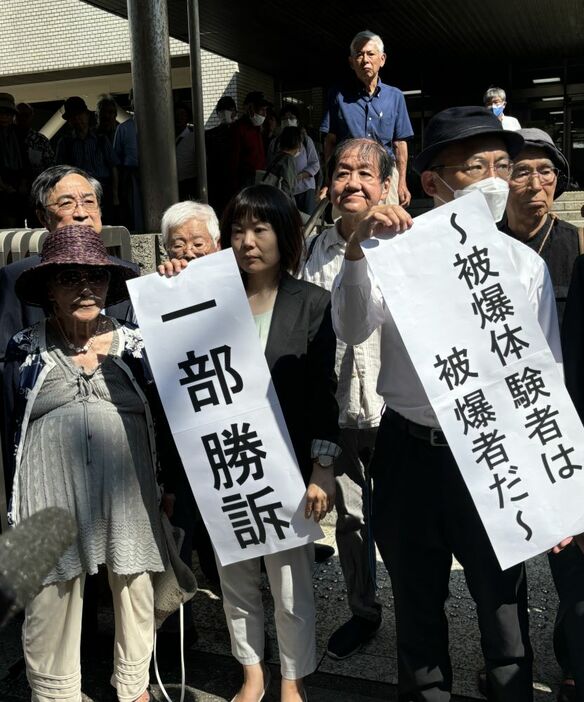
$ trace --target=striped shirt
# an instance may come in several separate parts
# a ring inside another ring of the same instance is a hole
[[[369,428],[378,426],[383,406],[383,400],[376,390],[380,366],[380,330],[376,329],[366,341],[354,346],[349,346],[337,338],[336,371],[338,378],[337,399],[339,406],[339,423],[340,427]],[[335,225],[308,239],[307,250],[311,253],[304,265],[302,276],[304,280],[314,283],[330,291],[343,263],[346,245],[345,241]]]
[[[89,132],[85,139],[69,135],[62,137],[57,146],[55,161],[58,164],[64,164],[74,166],[82,169],[90,175],[100,181],[106,181],[112,178],[112,167],[119,165],[111,143],[105,136]]]

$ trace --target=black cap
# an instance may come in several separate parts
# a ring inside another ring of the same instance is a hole
[[[501,123],[491,110],[478,106],[463,106],[445,109],[432,117],[427,126],[424,133],[425,148],[414,160],[415,170],[420,173],[427,169],[433,158],[449,144],[461,141],[479,135],[494,135],[500,137],[505,143],[511,158],[520,151],[524,143],[523,137],[517,132],[504,130]]]

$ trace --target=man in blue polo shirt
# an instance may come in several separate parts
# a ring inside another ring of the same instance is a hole
[[[348,138],[367,137],[381,142],[396,162],[391,178],[390,191],[387,202],[407,207],[411,199],[406,180],[408,153],[407,139],[414,135],[403,95],[397,88],[384,84],[379,78],[379,72],[386,62],[383,41],[379,36],[369,31],[361,31],[351,41],[349,63],[357,78],[349,84],[330,90],[320,131],[326,135],[324,143],[324,156],[327,161],[338,142]]]

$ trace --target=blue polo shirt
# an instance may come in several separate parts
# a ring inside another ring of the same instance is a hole
[[[320,128],[321,132],[335,134],[338,142],[348,138],[368,137],[383,144],[390,155],[394,156],[392,141],[409,139],[414,134],[408,114],[404,97],[400,90],[379,80],[374,95],[369,95],[359,80],[345,87],[332,89],[328,96],[326,109]]]

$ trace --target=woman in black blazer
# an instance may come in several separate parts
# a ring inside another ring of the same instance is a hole
[[[335,484],[332,463],[338,452],[338,408],[335,398],[336,380],[334,370],[336,341],[330,318],[330,297],[327,291],[292,276],[298,269],[304,246],[301,220],[293,201],[275,187],[256,184],[242,190],[227,206],[221,222],[221,248],[232,247],[242,274],[247,295],[302,474],[307,485],[305,516],[319,521],[333,508]],[[306,699],[302,679],[316,668],[315,637],[315,612],[312,581],[313,543],[264,557],[274,602],[282,675],[281,702],[299,702]],[[263,608],[260,588],[260,559],[256,558],[219,568],[226,615],[234,654],[244,667],[244,682],[234,701],[262,700],[268,684],[267,670],[262,663],[264,644]]]

